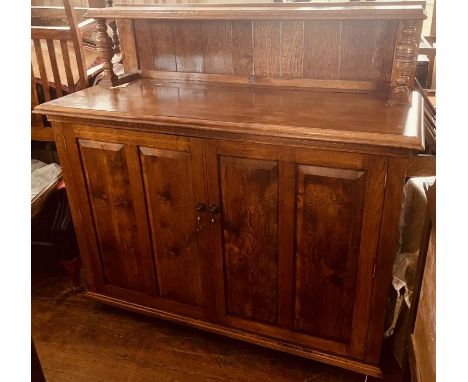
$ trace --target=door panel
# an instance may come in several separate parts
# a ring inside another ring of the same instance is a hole
[[[153,240],[159,295],[161,297],[187,304],[198,306],[203,306],[205,302],[203,298],[203,278],[208,276],[203,274],[203,264],[206,260],[206,256],[199,242],[199,237],[196,227],[197,212],[196,205],[198,201],[195,195],[192,157],[190,152],[140,147],[140,155],[144,179],[144,186],[148,207]]]
[[[278,272],[278,162],[222,156],[219,159],[220,181],[220,189],[222,209],[223,241],[223,255],[225,275],[226,303],[227,314],[252,320],[271,323],[277,322]]]
[[[217,307],[219,320],[226,325],[335,353],[359,358],[363,356],[367,322],[371,297],[368,292],[372,287],[372,268],[375,260],[385,180],[386,159],[362,154],[225,141],[209,140],[206,149],[207,177],[210,204],[219,204],[221,208],[220,218],[210,225],[211,243],[214,253]]]
[[[116,298],[199,319],[207,319],[213,321],[216,316],[213,291],[211,255],[207,248],[207,211],[200,212],[201,221],[198,221],[197,203],[207,204],[202,140],[175,136],[141,133],[137,134],[95,129],[91,131],[85,126],[75,126],[75,137],[67,137],[72,155],[80,165],[75,167],[77,182],[82,183],[80,192],[85,195],[81,208],[87,221],[85,228],[90,237],[96,237],[96,244],[90,242],[90,248],[99,260],[99,264],[93,264],[93,272],[97,280],[96,292]]]
[[[121,288],[150,294],[154,293],[152,275],[148,272],[146,264],[150,255],[144,245],[139,239],[138,227],[130,181],[127,154],[128,147],[119,143],[111,143],[79,139],[78,144],[90,202],[97,237],[100,250],[100,257],[104,283]]]
[[[366,175],[364,171],[338,169],[304,165],[299,165],[297,169],[296,192],[296,228],[294,329],[319,337],[346,343],[350,340],[354,301],[356,266],[359,255],[359,247],[365,191]]]

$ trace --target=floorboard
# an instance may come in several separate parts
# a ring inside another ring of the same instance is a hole
[[[70,285],[62,272],[33,272],[32,289],[32,333],[43,369],[48,382],[201,382],[209,381],[218,382],[234,381],[247,382],[365,382],[365,376],[260,347],[122,310],[91,301],[80,294],[65,294]]]

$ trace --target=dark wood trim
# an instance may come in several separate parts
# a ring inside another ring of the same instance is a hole
[[[88,239],[84,231],[82,215],[80,208],[80,202],[78,198],[78,189],[75,184],[78,180],[73,176],[72,165],[67,152],[67,146],[63,126],[62,124],[56,123],[54,126],[54,137],[61,166],[63,170],[63,176],[65,181],[68,199],[72,216],[74,222],[75,232],[77,236],[81,259],[85,268],[85,276],[88,287],[92,289],[96,288],[96,282],[95,275],[88,271],[88,270],[92,269],[91,264],[92,262],[88,247]]]
[[[214,19],[221,20],[254,19],[259,20],[272,20],[276,19],[287,20],[330,20],[355,18],[364,19],[399,19],[404,18],[408,19],[421,20],[425,19],[425,15],[421,5],[400,5],[396,6],[368,4],[367,7],[351,5],[345,7],[338,5],[330,4],[328,7],[311,5],[307,6],[272,7],[267,5],[262,5],[247,7],[240,5],[233,5],[206,7],[191,6],[187,7],[154,6],[150,7],[119,7],[90,9],[84,17],[96,18],[153,19],[198,20]]]
[[[368,324],[372,317],[372,311],[381,307],[375,308],[379,304],[373,299],[372,292],[372,285],[374,280],[371,276],[374,270],[373,267],[379,255],[378,250],[380,244],[378,229],[382,216],[382,206],[384,202],[385,194],[385,184],[388,168],[388,158],[382,157],[371,157],[367,169],[367,181],[365,193],[366,197],[362,219],[366,222],[361,233],[362,238],[360,250],[359,267],[356,271],[356,295],[361,299],[355,301],[353,315],[353,329],[351,341],[351,350],[353,355],[364,359],[365,354],[367,349],[365,337],[368,332]],[[373,362],[377,363],[374,359]]]
[[[369,322],[365,361],[373,363],[378,363],[380,358],[380,350],[383,339],[386,304],[378,304],[378,302],[385,301],[389,291],[391,283],[391,270],[394,258],[397,241],[401,207],[402,203],[404,182],[405,182],[407,163],[407,158],[389,158],[382,218],[380,229],[380,239],[377,257],[374,267],[374,282],[372,298],[372,307]]]
[[[294,281],[293,277],[294,271],[294,236],[295,228],[294,215],[289,211],[295,211],[295,189],[289,185],[296,184],[295,179],[295,164],[292,162],[280,161],[279,166],[279,220],[278,224],[281,229],[279,232],[279,239],[278,246],[279,250],[278,279],[278,288],[279,294],[278,305],[278,322],[281,327],[288,329],[292,329],[293,323],[293,318],[291,314],[294,308]]]

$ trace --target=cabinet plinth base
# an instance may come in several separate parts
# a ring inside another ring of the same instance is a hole
[[[117,299],[94,292],[86,291],[85,294],[88,298],[107,304],[128,310],[185,325],[198,329],[254,344],[268,348],[300,356],[315,361],[321,362],[356,372],[379,378],[383,377],[382,371],[380,367],[368,364],[338,356],[329,354],[309,348],[292,344],[286,342],[244,331],[231,328],[208,322],[194,319],[129,302]]]

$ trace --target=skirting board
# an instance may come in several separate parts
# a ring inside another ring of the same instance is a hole
[[[166,312],[121,300],[96,293],[87,291],[85,295],[94,300],[121,308],[185,325],[202,330],[240,340],[272,349],[292,354],[316,361],[321,362],[356,372],[379,378],[383,377],[380,367],[321,352],[310,348],[295,345],[265,336],[261,336],[256,334],[227,327],[216,324],[185,317],[180,315]]]

